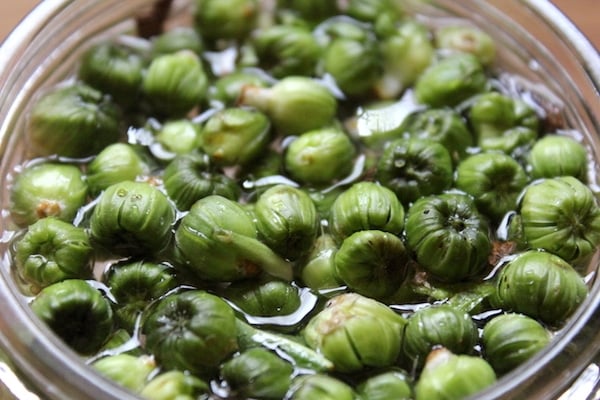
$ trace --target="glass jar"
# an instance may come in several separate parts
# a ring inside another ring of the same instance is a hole
[[[495,37],[499,47],[502,68],[510,72],[516,90],[524,88],[538,97],[536,101],[580,133],[595,160],[600,160],[600,55],[579,30],[550,2],[543,0],[436,0],[424,1],[412,0],[413,6],[426,9],[426,16],[468,18]],[[133,16],[153,4],[147,0],[54,0],[41,2],[12,33],[0,48],[0,187],[8,187],[7,173],[23,159],[28,144],[23,141],[24,117],[37,96],[46,88],[70,75],[79,55],[92,42],[120,33],[133,31],[135,27]],[[133,395],[98,375],[77,355],[63,345],[30,311],[27,303],[12,278],[5,259],[0,268],[0,346],[5,354],[0,353],[0,397],[22,399],[136,399]],[[600,380],[600,371],[595,362],[600,360],[600,280],[594,279],[598,266],[598,256],[589,265],[590,294],[585,303],[556,336],[551,346],[525,364],[501,379],[498,384],[477,396],[482,399],[585,399]],[[171,18],[176,19],[191,1],[173,1]],[[0,228],[5,240],[10,231],[7,215],[0,215]],[[4,190],[0,195],[1,208],[6,208],[8,194]],[[597,185],[597,167],[593,168],[592,181]]]

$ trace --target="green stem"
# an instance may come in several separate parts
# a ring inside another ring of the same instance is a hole
[[[293,269],[291,264],[276,254],[267,246],[258,240],[254,238],[226,230],[217,230],[214,235],[215,239],[234,247],[237,252],[244,258],[258,265],[267,273],[275,277],[288,281],[293,280]]]
[[[260,330],[238,319],[237,321],[238,343],[242,350],[258,346],[283,352],[292,359],[295,365],[302,368],[307,368],[317,372],[331,371],[334,367],[333,363],[319,353],[298,342],[280,335]]]

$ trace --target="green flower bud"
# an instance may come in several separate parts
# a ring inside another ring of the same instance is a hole
[[[190,27],[176,27],[152,38],[152,57],[155,58],[161,55],[175,53],[182,50],[189,50],[199,55],[201,55],[204,49],[204,45],[202,39],[197,31]]]
[[[351,387],[347,384],[340,380],[327,375],[319,374],[314,374],[310,375],[301,375],[293,379],[292,384],[284,399],[295,400],[352,400],[356,399],[356,395]]]
[[[437,347],[443,347],[456,354],[472,354],[478,341],[478,330],[470,315],[451,306],[442,304],[419,309],[408,318],[404,335],[403,352],[413,364],[414,367],[422,368],[429,353]]]
[[[235,393],[246,398],[269,399],[281,399],[286,393],[290,385],[293,374],[293,367],[289,362],[285,361],[271,351],[261,348],[253,348],[243,352],[239,355],[228,361],[222,365],[220,370],[223,377]]]
[[[255,26],[259,10],[259,6],[256,0],[194,0],[195,7],[193,12],[195,27],[205,39],[212,41],[220,39],[243,39]]]
[[[225,291],[225,296],[244,312],[252,316],[267,317],[286,315],[291,314],[299,308],[301,303],[300,294],[297,287],[287,282],[276,280],[271,280],[267,281],[244,281],[231,284]]]
[[[166,296],[158,303],[143,325],[143,332],[146,336],[146,347],[156,358],[160,366],[167,369],[187,370],[194,374],[204,375],[216,372],[220,364],[237,350],[236,329],[236,319],[233,311],[228,304],[216,296],[200,290],[191,290]]]
[[[216,164],[227,165],[246,164],[258,157],[267,147],[271,138],[271,125],[267,116],[260,111],[242,108],[230,108],[219,111],[209,118],[202,130],[201,136],[202,148]]]
[[[355,97],[365,95],[373,86],[380,77],[382,73],[381,55],[377,46],[375,39],[365,33],[364,37],[359,40],[353,38],[341,37],[334,38],[326,47],[322,58],[322,68],[324,73],[331,75],[339,89],[345,94],[350,97]]]
[[[453,400],[466,398],[496,383],[496,376],[491,366],[483,359],[477,356],[461,355],[455,355],[444,349],[438,349],[431,354],[415,387],[415,400]]]
[[[531,250],[520,254],[503,267],[497,279],[497,298],[503,309],[521,313],[555,326],[562,324],[577,308],[587,296],[588,290],[583,278],[565,261],[558,256],[545,252]]]
[[[159,56],[153,59],[144,77],[142,85],[144,93],[156,112],[167,116],[178,117],[184,115],[198,105],[205,96],[208,88],[208,79],[198,55],[188,50],[183,50],[178,52]]]
[[[200,126],[186,119],[166,121],[155,134],[155,141],[166,151],[177,155],[191,152],[198,148],[198,144],[200,140],[200,134],[201,130]]]
[[[139,182],[124,181],[110,186],[101,194],[93,210],[90,221],[91,239],[108,250],[117,254],[156,254],[164,250],[172,238],[172,229],[176,216],[174,207],[166,196],[157,188],[147,183]]]
[[[170,267],[166,265],[140,261],[112,265],[106,274],[104,280],[109,288],[115,301],[115,319],[130,332],[134,330],[137,320],[152,302],[157,300],[176,287],[178,283]]]
[[[554,134],[545,136],[536,142],[532,148],[529,155],[529,165],[532,178],[549,178],[561,176],[572,176],[583,182],[587,182],[588,158],[588,154],[584,145],[570,137]]]
[[[329,125],[333,120],[337,111],[337,101],[328,88],[314,79],[307,77],[291,76],[282,79],[269,88],[265,88],[253,86],[247,86],[243,88],[239,104],[253,106],[266,113],[274,124],[278,132],[283,135],[296,135]]]
[[[518,127],[522,127],[530,129],[537,132],[539,125],[539,119],[536,114],[534,109],[521,100],[512,98],[497,92],[489,92],[476,97],[470,107],[468,116],[470,124],[477,138],[477,142],[481,143],[487,139],[501,137],[505,131]]]
[[[442,144],[447,148],[454,161],[461,159],[466,155],[467,148],[473,145],[473,139],[469,130],[460,114],[453,110],[448,108],[442,108],[438,109],[428,109],[414,112],[406,118],[398,130],[400,133],[407,133],[410,137],[424,139],[428,139]]]
[[[196,202],[191,208],[188,214],[183,217],[175,233],[175,239],[176,257],[181,267],[194,273],[203,279],[218,281],[233,281],[255,276],[262,270],[274,276],[291,281],[292,275],[291,265],[277,255],[257,238],[257,233],[255,225],[248,212],[239,204],[220,196],[213,195],[204,198]]]
[[[87,157],[95,154],[111,143],[116,142],[123,132],[120,119],[120,112],[109,96],[82,83],[78,83],[68,86],[57,87],[45,94],[33,107],[28,123],[27,132],[28,150],[34,155],[45,156],[54,154],[66,157]]]
[[[317,372],[324,372],[333,370],[333,364],[321,354],[311,349],[302,343],[301,338],[293,336],[279,334],[256,328],[238,319],[236,320],[239,346],[242,351],[257,347],[265,348],[276,352],[287,360],[291,362],[298,368],[311,370]]]
[[[84,279],[91,278],[92,272],[92,266],[93,250],[86,232],[83,228],[76,227],[71,224],[52,217],[48,217],[40,220],[29,226],[26,233],[15,245],[14,261],[20,276],[34,287],[34,291],[65,279],[79,278]]]
[[[335,270],[336,274],[349,288],[358,293],[372,298],[381,299],[389,296],[396,292],[408,275],[409,269],[409,256],[401,239],[393,234],[377,230],[362,230],[354,233],[344,239],[334,258]]]
[[[388,35],[382,39],[379,45],[381,55],[383,59],[383,75],[376,84],[376,89],[379,97],[385,99],[394,99],[415,82],[416,80],[433,61],[435,53],[428,29],[422,24],[413,20],[404,21]]]
[[[414,399],[412,385],[410,379],[405,373],[398,371],[391,371],[372,376],[359,384],[356,390],[359,397],[365,400],[387,400],[391,399],[400,400],[409,400]]]
[[[594,252],[600,242],[600,210],[592,190],[575,178],[567,176],[547,179],[543,181],[534,183],[527,187],[521,201],[519,212],[522,219],[524,236],[531,247],[544,249],[559,256],[568,262],[578,262],[583,260]]]
[[[200,379],[188,373],[180,371],[174,370],[158,375],[151,379],[143,388],[140,392],[140,396],[148,400],[197,400],[203,395],[209,393],[209,387],[207,383]]]
[[[511,157],[503,153],[480,153],[468,157],[459,164],[456,171],[456,180],[455,184],[457,188],[473,196],[477,208],[484,214],[490,217],[492,221],[499,222],[506,213],[517,208],[517,199],[521,192],[528,182],[528,177],[521,165]]]
[[[391,142],[386,147],[377,164],[376,179],[384,186],[392,190],[405,206],[421,197],[442,192],[450,188],[453,180],[453,163],[449,152],[442,144],[425,139],[411,138],[407,139],[398,139]]]
[[[396,361],[400,353],[406,320],[383,304],[371,299],[352,293],[337,296],[329,300],[324,310],[313,317],[308,323],[303,333],[307,344],[322,354],[334,363],[336,370],[340,372],[356,372],[368,367],[385,367],[393,365]]]
[[[336,288],[342,285],[335,272],[335,266],[334,259],[337,248],[336,244],[332,236],[328,234],[323,234],[316,239],[313,248],[307,258],[308,261],[301,267],[300,278],[304,285],[305,285],[313,290],[318,291]]]
[[[111,334],[113,327],[113,316],[110,304],[101,292],[83,280],[75,279],[68,279],[48,286],[41,290],[30,304],[32,311],[66,344],[78,353],[87,355],[95,353],[107,340]]]
[[[308,28],[296,25],[275,25],[258,31],[251,41],[259,59],[259,66],[276,78],[282,78],[286,76],[295,75],[312,76],[315,72],[315,68],[319,59],[321,51],[316,39]]]
[[[417,262],[428,272],[443,281],[456,282],[480,274],[487,265],[487,258],[492,248],[486,221],[479,213],[470,197],[466,195],[453,193],[429,196],[418,200],[408,209],[405,230],[407,247],[413,251]]]
[[[536,131],[523,127],[515,127],[504,131],[500,136],[480,138],[477,145],[484,151],[499,151],[509,155],[511,155],[517,159],[521,158],[524,153],[528,152],[530,148],[535,141],[538,135]]]
[[[77,76],[84,82],[102,92],[110,95],[116,103],[128,107],[135,105],[139,99],[144,66],[143,56],[131,48],[112,42],[103,42],[92,47],[83,54]]]
[[[436,47],[440,49],[449,50],[460,52],[469,53],[475,55],[483,66],[488,66],[494,62],[496,53],[496,45],[494,39],[488,34],[482,30],[474,26],[460,25],[447,25],[436,30],[434,35]]]
[[[486,90],[487,86],[487,77],[483,68],[477,57],[467,53],[457,53],[444,58],[428,67],[419,77],[415,83],[415,95],[418,101],[424,104],[434,107],[448,106],[452,107],[457,105],[468,98]]]
[[[293,179],[313,185],[326,184],[347,176],[353,168],[353,161],[356,154],[356,150],[351,140],[343,131],[336,128],[323,128],[304,133],[291,142],[286,151],[284,157],[285,169]]]
[[[322,21],[339,13],[336,3],[337,2],[317,0],[278,0],[278,8],[288,8],[299,14],[300,17],[310,23],[316,23]]]
[[[135,147],[129,144],[121,143],[115,143],[108,146],[97,155],[88,165],[86,173],[86,178],[90,193],[96,195],[110,186],[125,181],[133,181],[149,173],[149,167],[145,162]]]
[[[277,185],[270,188],[260,195],[255,205],[256,225],[259,233],[264,242],[279,254],[289,259],[296,259],[309,251],[318,234],[319,222],[316,208],[312,200],[305,192],[287,185]]]
[[[375,22],[376,20],[381,14],[390,13],[397,18],[401,17],[404,13],[401,3],[393,0],[349,0],[343,11],[348,15],[359,20],[367,22]]]
[[[332,206],[329,222],[331,231],[337,241],[341,241],[355,232],[362,230],[379,230],[395,234],[400,234],[404,227],[404,208],[396,196],[391,190],[372,182],[358,182],[338,196]]]
[[[487,360],[498,374],[506,373],[520,365],[547,346],[551,340],[551,336],[548,330],[536,320],[521,314],[509,313],[511,314],[503,314],[494,318],[485,324],[482,334],[483,351]]]
[[[92,367],[102,375],[110,379],[120,385],[136,393],[142,390],[149,376],[156,366],[152,357],[144,355],[139,357],[126,354],[117,354],[108,356],[97,360],[92,363]]]
[[[83,174],[79,168],[73,165],[50,163],[42,163],[29,166],[17,173],[10,189],[10,203],[9,208],[12,220],[18,225],[22,227],[32,224],[38,220],[52,216],[64,221],[73,221],[80,207],[85,205],[88,188],[83,178]]]
[[[163,175],[163,181],[165,189],[168,195],[175,203],[179,210],[189,210],[192,205],[199,199],[212,195],[217,195],[225,197],[231,200],[236,200],[240,194],[240,189],[235,181],[225,175],[223,171],[210,165],[209,157],[205,154],[194,152],[178,156],[169,163],[165,169]]]
[[[246,86],[265,88],[269,85],[264,76],[253,71],[237,71],[232,73],[219,77],[209,89],[208,95],[209,99],[220,102],[226,106],[230,107],[236,105],[243,91]]]

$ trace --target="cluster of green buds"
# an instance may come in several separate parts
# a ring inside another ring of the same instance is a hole
[[[12,172],[5,209],[13,224],[6,259],[35,316],[101,374],[142,397],[155,400],[227,398],[306,400],[461,399],[478,393],[542,351],[588,298],[589,284],[584,276],[600,244],[600,207],[594,185],[593,162],[579,132],[550,124],[535,96],[524,95],[497,75],[497,44],[480,26],[460,21],[416,18],[401,0],[193,0],[182,26],[165,25],[166,31],[150,37],[98,41],[85,48],[73,78],[35,97],[26,120],[27,159]]]

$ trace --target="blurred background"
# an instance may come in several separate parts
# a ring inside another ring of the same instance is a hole
[[[600,0],[553,0],[553,1],[589,38],[595,45],[597,49],[600,49]],[[4,40],[13,28],[40,0],[19,0],[15,1],[0,0],[0,41]],[[41,0],[42,1],[52,1],[50,0]]]

